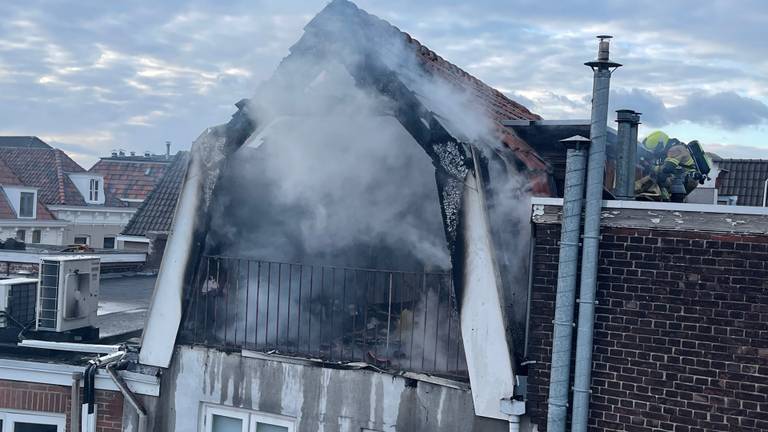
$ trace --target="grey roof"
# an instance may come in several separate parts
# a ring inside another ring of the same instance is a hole
[[[39,148],[52,149],[52,147],[37,137],[33,136],[0,136],[0,147],[23,148]]]
[[[149,232],[169,232],[171,227],[177,202],[190,157],[189,152],[179,152],[174,156],[174,160],[163,176],[138,209],[122,232],[123,235],[138,236],[144,236]]]
[[[752,159],[722,159],[718,164],[718,168],[729,171],[721,175],[718,179],[719,180],[718,191],[719,195],[738,196],[736,204],[744,206],[763,206],[763,202],[765,191],[765,183],[768,178],[768,160]]]

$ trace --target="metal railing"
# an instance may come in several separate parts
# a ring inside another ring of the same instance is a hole
[[[467,377],[466,366],[460,334],[459,317],[450,275],[446,273],[420,273],[284,263],[223,257],[206,256],[202,258],[193,285],[182,333],[182,342],[228,349],[242,349],[321,359],[330,362],[367,362],[383,369],[421,372],[456,377]]]

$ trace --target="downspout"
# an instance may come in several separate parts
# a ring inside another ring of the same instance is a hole
[[[597,36],[600,40],[597,60],[585,63],[594,73],[590,136],[591,142],[589,153],[586,192],[586,202],[583,243],[575,370],[572,421],[572,432],[587,432],[589,410],[592,363],[594,317],[595,313],[595,297],[597,281],[598,258],[604,175],[606,160],[607,120],[610,80],[612,72],[621,65],[609,60],[609,36]]]
[[[147,416],[146,411],[141,403],[128,387],[120,375],[115,370],[116,363],[111,363],[106,366],[107,372],[120,390],[124,397],[126,398],[136,411],[138,415],[138,432],[146,432],[147,424]]]
[[[763,201],[762,206],[765,207],[767,206],[768,202],[768,178],[767,178],[764,183],[764,188]]]
[[[81,431],[81,424],[80,419],[82,407],[80,399],[80,384],[83,377],[83,372],[74,372],[72,375],[71,402],[70,425],[70,431]]]
[[[567,406],[569,390],[571,356],[579,249],[579,243],[586,163],[586,151],[589,145],[589,139],[578,136],[561,140],[567,147],[566,171],[558,270],[552,351],[548,405],[547,430],[551,432],[565,432],[566,428]]]

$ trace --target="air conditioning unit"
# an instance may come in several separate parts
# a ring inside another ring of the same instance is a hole
[[[36,318],[35,312],[37,300],[38,279],[30,278],[20,277],[0,280],[0,312],[5,312],[0,314],[0,328],[24,326],[32,324]],[[14,324],[11,320],[17,321]]]
[[[83,256],[41,257],[39,272],[38,300],[36,330],[62,332],[94,326],[98,308],[100,261],[99,257]]]

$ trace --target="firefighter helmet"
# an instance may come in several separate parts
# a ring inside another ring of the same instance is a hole
[[[642,142],[643,147],[650,152],[655,153],[663,151],[666,148],[669,141],[669,136],[661,131],[655,131],[648,135]]]

